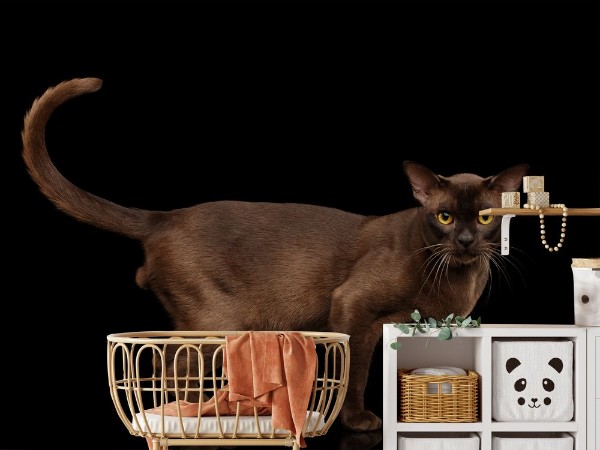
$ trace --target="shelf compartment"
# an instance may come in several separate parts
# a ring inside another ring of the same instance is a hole
[[[538,450],[542,449],[547,450],[573,450],[574,446],[574,437],[567,433],[560,433],[551,432],[547,433],[501,433],[492,435],[492,450]]]
[[[398,436],[398,450],[480,450],[480,438],[478,434],[474,433],[446,433],[442,432],[438,433],[426,432],[421,433],[403,433]]]

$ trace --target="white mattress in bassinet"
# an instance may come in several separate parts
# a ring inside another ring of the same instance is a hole
[[[240,416],[237,429],[237,434],[257,434],[259,431],[259,426],[261,434],[270,434],[272,431],[271,416],[258,416],[258,426],[257,421],[254,416]],[[202,416],[200,423],[199,433],[215,434],[219,434],[218,419],[214,416]],[[307,432],[312,432],[321,430],[325,424],[324,417],[316,412],[307,411],[307,420],[308,424],[306,427]],[[164,415],[164,434],[180,434],[181,430],[180,419],[176,416],[170,416]],[[161,415],[146,413],[145,418],[152,433],[162,433],[162,426]],[[235,416],[220,416],[220,419],[223,433],[228,434],[233,433],[235,426]],[[183,427],[186,434],[192,434],[196,433],[198,417],[182,417]],[[136,416],[142,432],[147,432],[148,428],[142,414],[137,412]],[[275,429],[275,434],[286,434],[290,432],[286,430]],[[132,422],[134,430],[139,431],[135,418]]]

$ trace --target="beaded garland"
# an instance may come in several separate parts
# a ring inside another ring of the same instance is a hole
[[[562,208],[563,212],[562,215],[561,232],[559,241],[554,247],[547,243],[545,226],[544,215],[542,211],[542,207],[535,205],[524,204],[523,208],[538,210],[540,222],[540,236],[542,244],[549,252],[557,252],[563,245],[564,240],[566,235],[566,229],[568,213],[568,209],[565,204],[550,204],[549,207],[552,208]]]

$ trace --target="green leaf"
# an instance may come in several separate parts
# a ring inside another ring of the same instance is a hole
[[[472,321],[471,317],[469,316],[462,321],[461,326],[462,328],[469,326],[469,325]]]
[[[481,318],[480,316],[477,320],[477,327],[480,327],[481,323]]]
[[[390,343],[390,346],[393,350],[397,350],[401,347],[401,343],[397,341],[393,341],[395,342]]]
[[[442,327],[444,328],[441,328],[439,333],[438,335],[438,339],[441,340],[450,340],[452,336],[452,332],[451,332],[450,328],[446,327]]]
[[[429,326],[432,328],[437,328],[437,321],[434,319],[430,317],[428,320]]]
[[[415,322],[419,322],[421,318],[421,316],[418,310],[415,309],[413,313],[411,313],[411,317]]]
[[[454,313],[452,313],[448,315],[445,320],[445,323],[451,323],[451,322],[454,317]]]
[[[425,332],[425,331],[421,325],[420,321],[419,323],[418,321],[415,326],[416,328],[419,332],[424,334]]]
[[[399,330],[403,333],[405,334],[409,334],[410,333],[410,329],[408,325],[406,324],[401,323],[396,325]]]
[[[455,322],[459,325],[462,325],[462,323],[465,319],[464,318],[460,316],[456,316],[455,318]]]

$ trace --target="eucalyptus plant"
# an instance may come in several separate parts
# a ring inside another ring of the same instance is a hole
[[[394,327],[399,329],[403,333],[414,337],[417,332],[423,334],[430,334],[434,331],[439,330],[437,334],[437,339],[444,341],[453,339],[455,329],[464,328],[476,328],[481,326],[481,316],[476,320],[472,319],[471,316],[464,318],[453,313],[449,314],[445,319],[440,320],[430,317],[427,319],[422,318],[419,311],[416,308],[411,315],[413,322],[409,323],[393,323]],[[395,350],[401,347],[400,341],[396,340],[390,343],[390,347]]]

